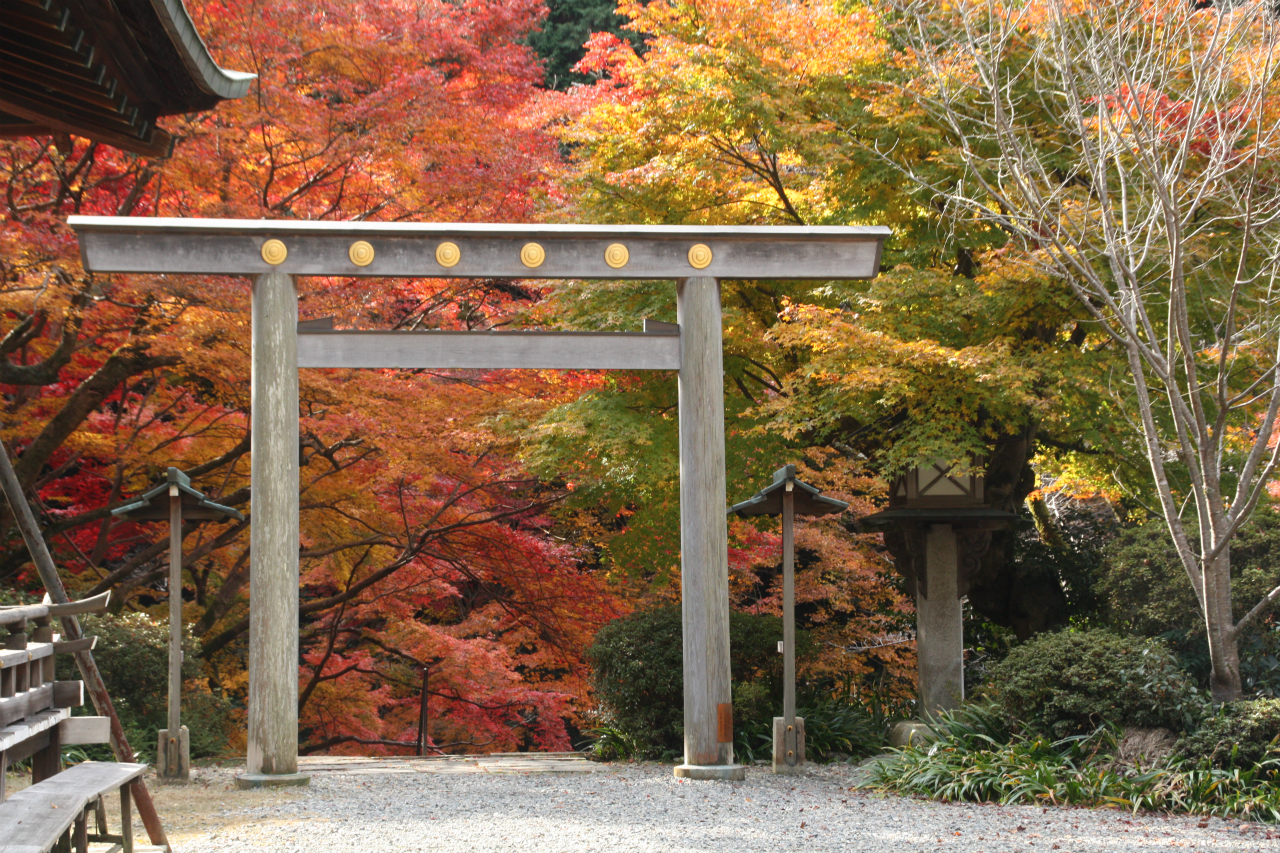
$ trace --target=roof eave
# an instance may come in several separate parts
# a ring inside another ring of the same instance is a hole
[[[210,94],[223,99],[235,99],[245,96],[256,74],[223,69],[216,63],[198,32],[182,0],[149,0],[160,22],[169,35],[178,53],[197,87]]]

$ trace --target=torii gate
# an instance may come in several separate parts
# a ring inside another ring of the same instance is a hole
[[[888,227],[796,227],[429,224],[70,216],[67,223],[78,233],[85,270],[107,273],[203,274],[252,276],[251,457],[251,579],[247,773],[237,780],[240,785],[305,784],[307,777],[297,772],[298,736],[299,505],[298,368],[438,368],[643,369],[678,370],[685,759],[674,775],[694,779],[744,779],[745,769],[733,761],[730,667],[721,303],[719,279],[870,279],[877,275]],[[647,324],[644,333],[338,331],[297,325],[297,275],[431,278],[676,279],[678,326]]]

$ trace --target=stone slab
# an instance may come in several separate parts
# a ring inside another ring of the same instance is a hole
[[[915,721],[903,721],[894,724],[890,729],[888,740],[890,745],[895,747],[918,746],[925,741],[932,740],[933,736],[932,731],[926,723]]]
[[[310,779],[310,773],[277,774],[246,773],[235,776],[236,787],[242,789],[249,789],[269,787],[292,787],[309,785]]]
[[[744,781],[746,776],[746,766],[734,764],[728,765],[695,765],[683,764],[674,768],[674,775],[678,778],[684,778],[694,780],[721,781]]]

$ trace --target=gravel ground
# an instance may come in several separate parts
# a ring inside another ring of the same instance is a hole
[[[181,810],[162,809],[179,853],[229,853],[266,850],[317,853],[368,853],[390,851],[551,853],[555,851],[858,851],[864,853],[919,851],[1061,851],[1065,853],[1112,853],[1165,850],[1240,853],[1280,850],[1280,828],[1219,819],[1132,815],[1117,811],[945,804],[850,791],[850,768],[816,768],[804,777],[781,777],[753,768],[744,784],[676,780],[666,765],[623,766],[591,774],[480,774],[447,776],[427,774],[317,774],[310,787],[284,796],[264,791],[233,791],[229,774],[203,780],[202,819],[183,827]]]

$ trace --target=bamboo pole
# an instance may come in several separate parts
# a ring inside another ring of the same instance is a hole
[[[51,601],[56,604],[67,604],[69,600],[59,574],[9,459],[5,446],[0,440],[0,482],[30,554]],[[129,744],[91,651],[85,650],[75,653],[76,662],[97,713],[109,719],[111,746],[118,762],[134,763],[135,755]],[[140,779],[130,783],[138,811],[152,844],[168,847],[168,841],[145,783]],[[63,634],[71,641],[83,637],[77,616],[61,617]]]

